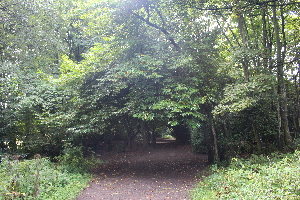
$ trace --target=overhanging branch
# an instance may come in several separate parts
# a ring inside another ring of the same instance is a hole
[[[148,25],[162,32],[174,47],[177,51],[180,51],[180,47],[179,46],[175,41],[174,39],[167,30],[163,27],[157,25],[149,21],[149,19],[145,19],[145,18],[139,15],[133,11],[131,9],[130,13],[140,20],[144,22]]]

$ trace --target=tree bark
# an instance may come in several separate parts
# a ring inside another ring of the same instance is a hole
[[[264,69],[266,73],[269,71],[270,63],[269,64],[270,58],[270,44],[268,35],[267,20],[266,18],[267,6],[264,6],[262,9],[262,16],[263,28],[262,32],[263,36],[262,40],[263,46],[263,53],[262,57],[263,59],[263,63]]]
[[[214,163],[220,161],[219,147],[217,138],[217,134],[215,128],[212,111],[213,107],[211,104],[207,104],[203,107],[206,113],[207,119],[204,124],[204,130],[206,141],[207,146],[208,158],[209,162]]]
[[[141,124],[141,130],[140,128],[143,138],[143,147],[144,149],[148,149],[150,146],[150,138],[149,129],[144,121],[143,121],[139,124]]]
[[[212,142],[212,136],[209,126],[208,122],[207,121],[202,123],[202,128],[204,135],[205,139],[206,149],[208,157],[208,163],[212,164],[213,162],[214,164],[214,157],[213,146],[211,140]]]
[[[257,146],[257,149],[260,154],[262,151],[262,144],[259,133],[258,132],[254,124],[253,125],[253,131],[255,138]]]
[[[276,89],[275,85],[273,85],[274,94],[274,98],[276,106],[277,116],[277,144],[279,149],[282,149],[283,147],[283,143],[281,135],[282,135],[281,126],[282,128],[282,121],[280,109],[280,105],[278,95],[278,93]]]
[[[280,110],[280,114],[282,123],[282,127],[281,127],[284,134],[285,139],[285,143],[288,148],[291,148],[292,144],[292,139],[290,134],[288,121],[287,112],[287,102],[286,89],[284,81],[284,70],[285,48],[283,45],[287,44],[286,43],[284,35],[284,27],[281,28],[283,39],[281,40],[280,36],[280,32],[279,21],[277,17],[277,7],[276,2],[273,2],[272,10],[273,16],[274,31],[276,44],[276,60],[278,89],[278,93]],[[284,21],[284,17],[285,16],[281,15],[282,21]],[[284,24],[281,25],[284,26]]]
[[[214,158],[214,162],[218,162],[220,161],[220,157],[218,148],[217,135],[215,128],[213,117],[212,116],[211,123],[211,130],[213,137],[213,142]]]
[[[294,77],[294,87],[295,95],[296,95],[294,99],[293,108],[293,120],[294,132],[294,137],[297,138],[299,137],[300,127],[300,104],[299,100],[300,94],[300,61],[299,59],[298,67],[298,71],[296,75]]]
[[[243,48],[248,49],[247,40],[247,38],[246,33],[247,33],[244,20],[244,16],[242,14],[238,14],[238,27],[242,38]],[[244,78],[246,82],[249,82],[249,72],[248,67],[249,63],[248,58],[247,58],[244,56],[243,55],[242,64],[244,72]]]

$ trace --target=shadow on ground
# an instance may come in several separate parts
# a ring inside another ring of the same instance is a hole
[[[139,149],[135,149],[131,151],[119,153],[115,152],[106,152],[98,157],[107,163],[100,167],[96,173],[96,177],[76,200],[94,200],[98,199],[125,200],[149,199],[153,200],[172,199],[181,200],[188,199],[188,191],[192,189],[197,180],[197,174],[207,166],[207,155],[193,154],[189,145],[181,145],[172,140],[158,140],[156,145],[147,150]]]

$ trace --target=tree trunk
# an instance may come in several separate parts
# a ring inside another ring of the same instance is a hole
[[[281,126],[282,128],[282,121],[280,109],[280,105],[277,91],[275,85],[273,85],[274,95],[275,102],[276,106],[277,116],[277,128],[278,126],[277,133],[277,144],[279,149],[282,149],[283,147],[283,143],[281,135],[282,135]]]
[[[264,71],[270,74],[271,75],[273,74],[272,70],[273,66],[273,63],[271,55],[272,49],[272,42],[271,44],[272,39],[270,35],[271,31],[268,26],[267,23],[268,20],[266,19],[268,6],[264,6],[262,9],[262,16],[263,28],[262,32],[263,38],[262,37],[263,51],[263,55],[262,53]],[[281,129],[282,125],[282,120],[281,116],[279,99],[278,95],[278,91],[275,85],[275,83],[273,83],[273,89],[274,93],[273,97],[276,108],[277,116],[277,143],[278,149],[283,149],[282,133]]]
[[[212,111],[212,107],[214,107],[210,104],[207,104],[203,106],[206,113],[207,119],[204,124],[203,127],[206,141],[207,147],[208,159],[210,163],[215,163],[219,161],[220,161],[219,147],[218,145],[217,134],[215,129]]]
[[[151,143],[152,145],[156,145],[156,140],[155,133],[154,130],[151,134]]]
[[[257,149],[260,154],[262,151],[262,144],[259,133],[258,132],[254,124],[253,125],[253,131],[257,145]]]
[[[211,121],[211,130],[213,137],[213,142],[214,158],[214,162],[218,162],[220,161],[220,157],[219,153],[218,148],[217,136],[214,124],[213,116],[212,118]]]
[[[285,38],[284,35],[284,27],[281,28],[283,37],[283,41],[281,40],[280,35],[280,29],[278,20],[277,15],[277,9],[276,2],[273,2],[273,8],[272,6],[273,16],[274,32],[275,36],[276,46],[276,60],[277,70],[278,92],[280,110],[280,114],[282,123],[281,127],[284,134],[285,139],[285,143],[288,148],[291,148],[292,144],[292,141],[290,133],[289,128],[287,113],[287,101],[286,90],[284,80],[284,71],[283,66],[284,68],[285,51],[285,47],[281,46],[286,44]],[[282,19],[282,21],[284,21],[284,17],[285,16],[281,15]],[[284,26],[284,24],[281,25]]]
[[[247,49],[248,45],[247,44],[247,40],[246,33],[247,33],[244,20],[244,16],[242,14],[238,14],[238,26],[242,39],[242,43],[243,43],[242,47],[246,49]],[[248,59],[244,56],[243,55],[242,64],[244,72],[244,78],[247,83],[249,80],[249,72],[248,67],[249,63]]]
[[[143,138],[143,147],[144,149],[148,149],[150,146],[150,139],[149,130],[145,122],[143,120],[141,123],[141,130],[140,128]]]
[[[208,122],[207,121],[203,123],[202,127],[205,139],[206,149],[208,157],[208,163],[212,164],[213,162],[214,164],[214,155],[212,141],[212,136],[209,126]]]
[[[300,61],[297,62],[299,62],[298,66],[299,65],[297,74],[294,77],[294,87],[295,95],[296,95],[294,99],[293,108],[293,118],[294,134],[294,138],[298,138],[299,136],[299,132],[300,132],[299,128],[300,124],[300,104],[299,100],[300,94],[300,75]]]
[[[267,6],[266,6],[262,8],[262,16],[263,28],[262,32],[263,36],[262,40],[263,46],[263,54],[262,56],[263,60],[263,64],[265,72],[267,73],[269,68],[270,54],[270,48],[268,34],[267,23],[266,16]]]

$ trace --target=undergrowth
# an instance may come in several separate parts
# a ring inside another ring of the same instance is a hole
[[[196,200],[227,199],[259,200],[271,199],[285,200],[296,200],[300,199],[300,151],[297,151],[292,154],[273,154],[269,156],[259,155],[254,155],[248,159],[239,159],[233,158],[229,167],[224,168],[213,165],[211,168],[212,174],[198,184],[191,194],[192,199]]]
[[[83,169],[90,165],[90,168],[95,166],[89,158],[87,161],[83,160],[81,156],[74,156],[67,153],[59,158],[59,163],[53,163],[47,158],[42,158],[38,156],[34,159],[21,161],[6,157],[0,164],[0,200],[24,199],[45,200],[54,200],[58,199],[63,200],[68,200],[75,199],[78,194],[86,187],[88,182],[93,177]]]

